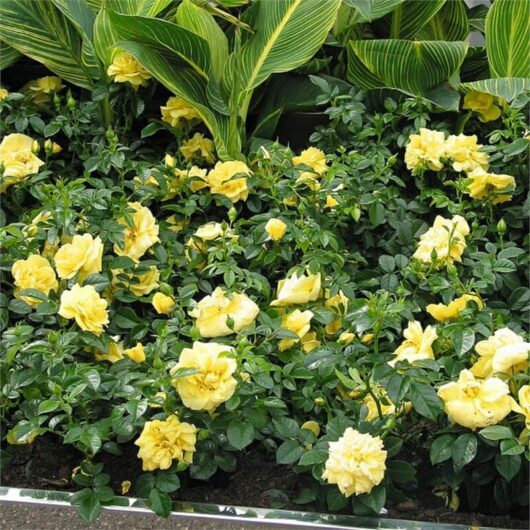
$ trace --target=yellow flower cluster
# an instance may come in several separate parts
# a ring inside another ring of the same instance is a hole
[[[465,236],[470,232],[469,226],[463,217],[456,215],[450,220],[437,215],[433,226],[421,236],[419,246],[413,257],[425,263],[433,264],[438,268],[455,262],[461,262],[461,258],[466,246]],[[436,261],[432,260],[435,253]]]
[[[34,153],[35,149],[35,143],[33,139],[23,134],[14,133],[4,137],[0,145],[0,165],[3,169],[2,177],[0,183],[0,193],[4,192],[10,186],[23,180],[26,176],[37,173],[44,162],[37,157]]]
[[[435,327],[427,326],[424,331],[419,321],[409,322],[407,329],[403,333],[406,340],[394,351],[395,358],[387,364],[394,366],[399,361],[406,361],[410,363],[415,361],[429,359],[434,360],[434,353],[432,348],[433,342],[438,338]]]
[[[249,191],[247,183],[247,176],[251,175],[250,169],[244,162],[238,161],[229,161],[225,162],[217,162],[213,169],[210,170],[207,177],[207,185],[209,186],[211,193],[223,195],[234,203],[248,198]]]
[[[21,90],[28,98],[32,102],[39,106],[42,106],[49,103],[53,94],[58,92],[64,88],[61,79],[55,76],[47,76],[31,81]]]
[[[320,186],[318,179],[326,172],[328,168],[324,152],[319,149],[314,147],[311,147],[301,152],[300,156],[293,157],[292,164],[296,166],[301,165],[309,167],[313,171],[301,171],[297,181],[302,182],[306,182],[309,187],[314,190],[318,190]]]
[[[296,310],[282,317],[281,327],[297,334],[299,339],[281,339],[279,345],[279,350],[283,351],[291,347],[296,343],[300,342],[301,339],[304,349],[305,349],[304,339],[307,337],[310,329],[310,323],[314,313],[308,310],[304,311]],[[309,336],[309,340],[314,340],[314,337]]]
[[[114,82],[121,83],[129,83],[137,90],[141,85],[146,86],[151,76],[132,55],[126,52],[120,52],[114,56],[112,63],[107,70],[107,75],[114,77]]]
[[[58,289],[58,281],[54,270],[47,259],[39,255],[34,254],[23,260],[16,261],[13,265],[11,271],[15,281],[15,297],[24,301],[33,308],[38,306],[41,302],[39,299],[29,296],[20,295],[20,291],[28,289],[34,289],[48,296],[50,292]]]
[[[194,425],[184,422],[180,422],[177,416],[173,415],[163,421],[159,420],[147,421],[139,438],[134,442],[139,448],[138,456],[142,461],[142,466],[144,471],[152,471],[158,469],[164,470],[169,468],[175,460],[182,463],[191,464],[193,460],[193,454],[196,450],[196,437],[197,430]]]
[[[466,308],[469,302],[474,302],[481,310],[484,306],[482,300],[476,295],[470,294],[466,294],[451,301],[448,305],[440,304],[429,304],[425,310],[438,321],[443,321],[457,318]]]
[[[489,94],[476,91],[471,91],[464,96],[464,101],[463,108],[471,110],[477,113],[479,118],[483,123],[496,120],[501,116],[501,108],[496,104],[494,96]]]
[[[237,367],[236,360],[228,356],[235,351],[232,347],[216,343],[203,343],[198,341],[193,343],[192,348],[183,348],[178,362],[170,372],[175,376],[172,382],[185,406],[193,410],[201,410],[212,411],[234,394],[237,382],[233,375]],[[179,377],[178,369],[196,369],[197,374]]]
[[[492,204],[496,204],[512,200],[512,195],[499,192],[508,188],[514,189],[516,185],[514,177],[510,175],[489,173],[479,167],[466,175],[471,182],[468,187],[468,192],[471,197],[478,200],[486,198],[491,198]]]
[[[259,313],[259,306],[243,293],[234,293],[227,296],[224,290],[220,287],[217,287],[212,294],[203,298],[189,314],[196,319],[196,325],[201,336],[205,338],[217,337],[229,335],[235,332],[239,332],[243,328],[252,324]],[[233,324],[232,328],[228,327],[227,319],[232,319]]]
[[[459,134],[458,136],[450,135],[445,144],[445,153],[446,157],[452,160],[453,169],[458,172],[469,172],[478,169],[488,170],[489,160],[487,153],[480,150],[483,146],[477,143],[477,135],[467,136],[463,134]]]
[[[329,443],[329,455],[325,464],[325,468],[322,478],[331,484],[336,484],[341,492],[346,497],[368,493],[383,480],[386,468],[386,459],[387,453],[383,448],[383,441],[378,437],[374,437],[369,434],[362,434],[352,428],[348,427],[338,441]]]
[[[78,281],[81,282],[90,275],[100,272],[102,269],[103,244],[99,237],[94,238],[88,233],[83,235],[75,235],[71,242],[60,247],[54,257],[55,264],[59,277],[65,279],[73,278],[79,272]]]
[[[277,298],[271,302],[271,306],[279,306],[281,307],[289,305],[304,304],[308,302],[317,300],[320,295],[321,287],[321,274],[303,274],[299,276],[295,274],[278,282],[277,291]]]
[[[181,98],[175,96],[169,98],[166,103],[166,105],[161,107],[162,120],[174,127],[183,127],[193,120],[200,119],[200,115],[191,105]]]
[[[414,134],[410,135],[405,154],[405,161],[407,168],[415,174],[427,169],[438,171],[443,168],[443,163],[441,160],[445,154],[445,136],[443,132],[433,131],[422,127],[419,134]]]
[[[180,146],[180,151],[184,157],[185,161],[189,161],[198,158],[202,159],[207,163],[213,163],[215,159],[214,156],[215,150],[214,143],[211,139],[205,138],[201,133],[196,133],[190,139]]]
[[[159,287],[160,271],[154,266],[150,266],[146,272],[135,274],[121,270],[114,270],[112,285],[115,287],[122,287],[139,297],[147,295]]]

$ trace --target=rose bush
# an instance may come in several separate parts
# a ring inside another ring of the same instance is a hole
[[[166,514],[182,477],[208,480],[218,470],[235,471],[238,453],[255,446],[301,475],[299,501],[333,511],[348,507],[356,514],[375,514],[385,505],[417,497],[417,484],[443,494],[455,509],[460,498],[469,509],[495,504],[501,511],[527,503],[529,351],[524,325],[529,315],[527,196],[528,126],[523,108],[497,100],[479,107],[468,97],[465,105],[478,111],[461,129],[422,98],[385,99],[383,112],[367,112],[362,92],[336,97],[328,111],[331,122],[312,134],[313,145],[299,153],[269,141],[251,151],[246,160],[217,160],[199,116],[187,102],[164,93],[161,109],[150,105],[147,94],[149,77],[137,62],[122,54],[113,61],[116,105],[131,106],[111,129],[92,119],[98,101],[77,98],[61,84],[50,85],[44,102],[12,91],[1,100],[2,228],[2,411],[8,445],[29,444],[49,432],[84,455],[75,500],[88,519],[119,492],[111,490],[101,454],[121,455],[125,446],[139,446],[137,467],[146,472],[133,481],[132,492],[148,499],[159,514]],[[145,126],[141,134],[130,125],[131,109]],[[428,484],[415,470],[428,466]]]

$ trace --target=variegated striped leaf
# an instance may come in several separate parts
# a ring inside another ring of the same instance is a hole
[[[530,78],[530,47],[529,43],[530,27],[530,0],[495,0],[486,17],[486,46],[491,77],[509,77]]]
[[[82,40],[73,24],[55,6],[52,2],[37,2],[30,0],[1,0],[0,5],[0,18],[3,22],[0,26],[0,39],[21,53],[43,64],[50,70],[63,79],[83,88],[91,88],[93,84],[90,69],[83,61],[81,50],[82,46]]]
[[[421,40],[461,41],[465,41],[470,31],[468,18],[465,5],[463,0],[452,0],[445,3],[442,7],[416,35],[416,39]]]
[[[10,66],[16,62],[22,55],[18,51],[4,43],[0,41],[0,71]]]
[[[154,17],[156,16],[173,2],[173,0],[106,0],[105,3],[105,8],[122,14]],[[104,0],[85,0],[86,2],[95,13],[98,13],[103,6]]]
[[[379,19],[389,13],[405,0],[343,0],[345,4],[356,9],[364,19],[369,22]]]
[[[487,93],[497,97],[505,99],[509,102],[516,98],[519,95],[527,91],[530,91],[530,78],[517,78],[511,77],[509,78],[503,78],[487,79],[473,82],[463,83],[459,85],[460,89],[465,92],[475,91]]]

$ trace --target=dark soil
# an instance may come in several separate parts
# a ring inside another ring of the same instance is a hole
[[[287,501],[296,497],[304,478],[284,466],[277,465],[274,461],[274,456],[255,449],[239,457],[237,470],[232,473],[217,472],[208,482],[195,480],[181,474],[182,487],[174,495],[175,500],[269,508],[281,508],[309,511],[325,511],[322,507],[311,504],[301,505]],[[42,436],[34,444],[27,446],[10,446],[2,451],[2,466],[1,485],[23,488],[48,489],[74,491],[77,487],[72,481],[72,470],[81,462],[80,454],[70,447],[59,445],[54,436]],[[439,522],[477,526],[518,529],[529,529],[528,514],[524,509],[516,511],[510,515],[494,515],[475,513],[454,512],[440,505],[440,500],[426,494],[419,507],[414,501],[387,506],[388,518]],[[105,455],[105,471],[113,477],[111,485],[119,495],[122,481],[129,480],[134,484],[135,480],[142,472],[136,456],[137,448],[132,445],[126,446],[121,456]],[[134,495],[132,489],[129,494]]]

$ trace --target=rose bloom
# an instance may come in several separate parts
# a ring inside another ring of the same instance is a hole
[[[469,226],[463,217],[456,215],[450,220],[437,215],[433,226],[420,236],[420,243],[413,257],[425,263],[432,263],[432,252],[436,251],[438,266],[452,264],[454,261],[461,262],[461,257],[467,245],[464,237],[470,232]]]
[[[141,85],[145,86],[151,77],[151,76],[133,56],[126,52],[121,52],[114,56],[112,63],[108,68],[107,74],[114,77],[114,82],[119,83],[130,83],[136,90]]]
[[[514,412],[516,412],[525,416],[525,422],[527,429],[530,429],[530,385],[524,385],[519,389],[518,396],[518,403],[515,404],[513,408]]]
[[[61,79],[55,76],[47,76],[31,81],[22,89],[29,99],[39,106],[49,103],[51,100],[51,94],[58,92],[64,88]]]
[[[181,127],[185,125],[189,122],[195,119],[200,119],[199,113],[188,103],[183,99],[175,96],[168,99],[165,106],[160,107],[162,116],[162,120],[168,123],[173,127]]]
[[[4,88],[0,88],[0,101],[2,101],[6,99],[9,95],[9,92]]]
[[[109,323],[107,308],[107,301],[101,297],[92,285],[82,287],[76,283],[70,290],[64,291],[61,296],[61,301],[58,313],[63,317],[69,319],[75,318],[76,322],[81,329],[92,332],[96,335],[100,335],[104,330],[104,326]]]
[[[94,351],[96,361],[107,361],[113,364],[123,359],[124,357],[123,345],[117,341],[120,337],[114,337],[114,340],[108,344],[106,352],[99,350]]]
[[[197,428],[193,425],[185,422],[180,422],[177,416],[172,415],[163,421],[159,420],[147,421],[139,438],[134,442],[139,448],[138,456],[142,461],[142,467],[143,471],[153,471],[157,469],[164,470],[170,468],[174,460],[181,463],[191,464],[193,460],[193,453],[197,450],[195,449]]]
[[[152,304],[154,308],[158,314],[170,314],[175,306],[175,300],[170,296],[168,296],[158,291],[153,297]]]
[[[214,154],[215,150],[214,143],[211,139],[205,138],[201,133],[195,133],[192,138],[191,138],[181,145],[180,150],[186,161],[192,160],[196,158],[201,158],[210,164],[215,161]]]
[[[429,130],[425,128],[421,128],[419,134],[414,134],[410,135],[405,154],[405,160],[407,168],[415,174],[427,169],[435,171],[439,171],[443,168],[443,164],[441,160],[444,156],[446,148],[445,141],[445,136],[443,132]]]
[[[172,215],[167,218],[166,221],[169,230],[174,233],[178,233],[182,231],[187,225],[188,221],[184,219],[178,219],[176,215]]]
[[[210,170],[207,177],[207,182],[212,194],[217,194],[224,195],[234,203],[240,200],[246,200],[248,196],[249,192],[247,185],[247,178],[239,176],[234,178],[236,174],[242,174],[250,176],[251,172],[247,165],[243,162],[239,161],[228,161],[226,162],[217,162],[213,169]]]
[[[326,198],[326,202],[324,205],[324,209],[328,208],[331,209],[335,208],[339,203],[332,195],[327,195]]]
[[[471,110],[478,113],[479,119],[483,123],[496,120],[501,116],[501,109],[496,105],[494,96],[489,94],[476,91],[468,92],[464,97],[464,101],[463,108]]]
[[[321,341],[317,340],[317,336],[316,332],[307,332],[302,338],[300,342],[304,351],[308,353],[317,348],[321,345]]]
[[[376,390],[376,395],[379,401],[381,410],[383,416],[387,415],[396,414],[396,408],[394,404],[388,397],[384,388],[380,387]],[[377,409],[377,405],[374,399],[371,394],[366,394],[363,400],[363,404],[367,407],[368,411],[367,415],[365,420],[370,421],[375,419],[379,419],[379,414]],[[350,393],[351,398],[356,396],[351,396],[352,393]]]
[[[271,302],[271,306],[285,306],[293,304],[304,304],[308,302],[317,300],[320,294],[321,286],[321,274],[303,274],[300,276],[293,275],[286,279],[280,280],[277,287],[277,298]]]
[[[281,219],[273,218],[268,220],[265,226],[265,230],[269,237],[267,238],[276,241],[280,241],[285,234],[287,226]]]
[[[489,161],[487,153],[480,151],[482,145],[478,144],[476,135],[468,136],[460,133],[458,136],[450,135],[446,141],[445,145],[446,151],[446,156],[452,160],[453,170],[460,172],[468,172],[478,168],[488,170]]]
[[[329,290],[327,290],[326,295],[327,299],[323,305],[337,315],[341,316],[346,314],[349,302],[349,300],[341,289],[340,291],[332,297],[329,296]],[[327,335],[330,336],[334,335],[342,326],[342,320],[340,317],[324,327]]]
[[[13,265],[11,271],[14,278],[15,290],[15,297],[24,301],[33,308],[37,307],[41,302],[40,300],[29,296],[23,296],[19,295],[19,291],[27,289],[34,289],[48,296],[51,290],[58,290],[58,282],[55,272],[47,259],[35,253],[24,260],[17,260]]]
[[[103,243],[99,237],[93,238],[92,234],[85,234],[83,235],[75,235],[72,239],[71,243],[66,244],[59,248],[54,258],[57,272],[60,278],[67,279],[73,278],[79,271],[79,277],[78,279],[81,283],[85,278],[102,270]]]
[[[311,311],[308,310],[304,311],[296,310],[282,317],[281,327],[289,330],[297,334],[301,340],[310,330],[310,322],[314,315]],[[279,350],[283,351],[293,346],[294,344],[300,341],[297,339],[281,339],[279,345]]]
[[[387,453],[383,448],[383,442],[380,437],[374,437],[369,434],[362,434],[352,428],[348,427],[338,441],[329,443],[329,455],[325,464],[325,468],[322,478],[331,484],[336,484],[343,495],[347,497],[364,493],[368,493],[383,480],[386,468],[385,464]]]
[[[143,362],[146,359],[145,352],[143,345],[139,341],[134,347],[126,349],[122,352],[126,355],[132,360],[137,363]]]
[[[298,181],[315,181],[326,172],[328,168],[324,152],[314,147],[311,147],[301,152],[300,156],[293,157],[292,162],[293,165],[304,165],[310,167],[314,172],[306,171],[301,171]],[[315,185],[312,189],[319,187]]]
[[[524,341],[523,337],[515,333],[510,329],[506,327],[498,330],[486,340],[478,342],[475,346],[475,350],[480,356],[479,360],[470,368],[474,376],[482,378],[486,378],[496,374],[511,374],[526,370],[529,365],[529,361],[530,343]]]
[[[129,291],[138,297],[144,296],[150,293],[159,287],[160,272],[156,266],[150,266],[148,271],[139,274],[135,274],[121,270],[113,270],[113,286],[123,288]],[[126,276],[127,280],[118,278],[122,275]]]
[[[387,364],[394,366],[399,361],[407,361],[411,363],[419,360],[430,359],[434,360],[434,355],[432,347],[433,342],[437,339],[436,329],[432,326],[428,326],[423,330],[421,324],[417,321],[411,321],[403,334],[406,340],[394,351],[395,358]]]
[[[450,420],[455,423],[473,430],[497,424],[509,414],[514,405],[514,400],[509,395],[508,385],[498,378],[494,377],[483,380],[477,380],[469,370],[461,370],[458,381],[448,383],[439,388],[438,394],[444,403],[444,409]]]
[[[0,165],[4,167],[2,178],[0,185],[0,193],[4,192],[10,186],[23,180],[26,176],[38,173],[39,169],[44,163],[33,152],[33,139],[23,134],[14,133],[4,137],[0,145]]]
[[[252,324],[259,313],[259,307],[248,297],[242,293],[234,293],[227,296],[222,288],[217,287],[212,294],[205,297],[199,302],[193,310],[189,312],[190,316],[197,319],[196,324],[201,337],[216,337],[229,335],[239,331],[243,328]],[[233,319],[233,329],[227,326],[227,318]]]
[[[352,332],[345,331],[343,332],[342,332],[337,340],[338,344],[348,345],[352,343],[355,339],[356,335]]]
[[[481,310],[484,306],[482,300],[477,295],[469,294],[465,294],[451,301],[448,305],[441,304],[429,304],[426,308],[427,312],[438,321],[442,321],[455,319],[466,309],[468,302],[473,301]]]
[[[193,234],[194,238],[190,238],[186,243],[186,246],[194,250],[199,253],[207,253],[207,247],[201,242],[212,241],[222,238],[222,237],[229,238],[233,241],[237,240],[238,236],[234,234],[229,228],[223,228],[222,223],[210,222],[199,227]],[[186,249],[185,253],[188,260],[191,260],[188,249]],[[197,242],[196,239],[202,240]]]
[[[181,377],[175,377],[172,382],[181,398],[184,405],[193,410],[205,410],[211,412],[218,406],[232,397],[238,382],[232,375],[237,370],[237,364],[236,360],[226,355],[234,352],[233,347],[216,343],[204,343],[196,341],[191,348],[184,348],[181,353],[178,364],[170,371],[173,376],[180,368],[193,368],[197,370],[197,374]]]
[[[129,214],[133,222],[133,227],[129,226],[123,217],[117,221],[124,226],[124,247],[122,250],[118,245],[114,245],[114,252],[120,256],[127,256],[137,262],[145,253],[148,249],[159,241],[159,228],[153,215],[149,209],[136,202],[130,202],[127,207],[136,211],[132,215]]]
[[[509,175],[488,173],[480,168],[478,168],[468,173],[467,177],[472,180],[468,187],[468,192],[471,197],[478,200],[487,198],[490,193],[501,191],[508,187],[514,189],[516,185],[514,177]],[[496,204],[509,201],[513,198],[508,194],[496,194],[492,196],[492,203]]]

